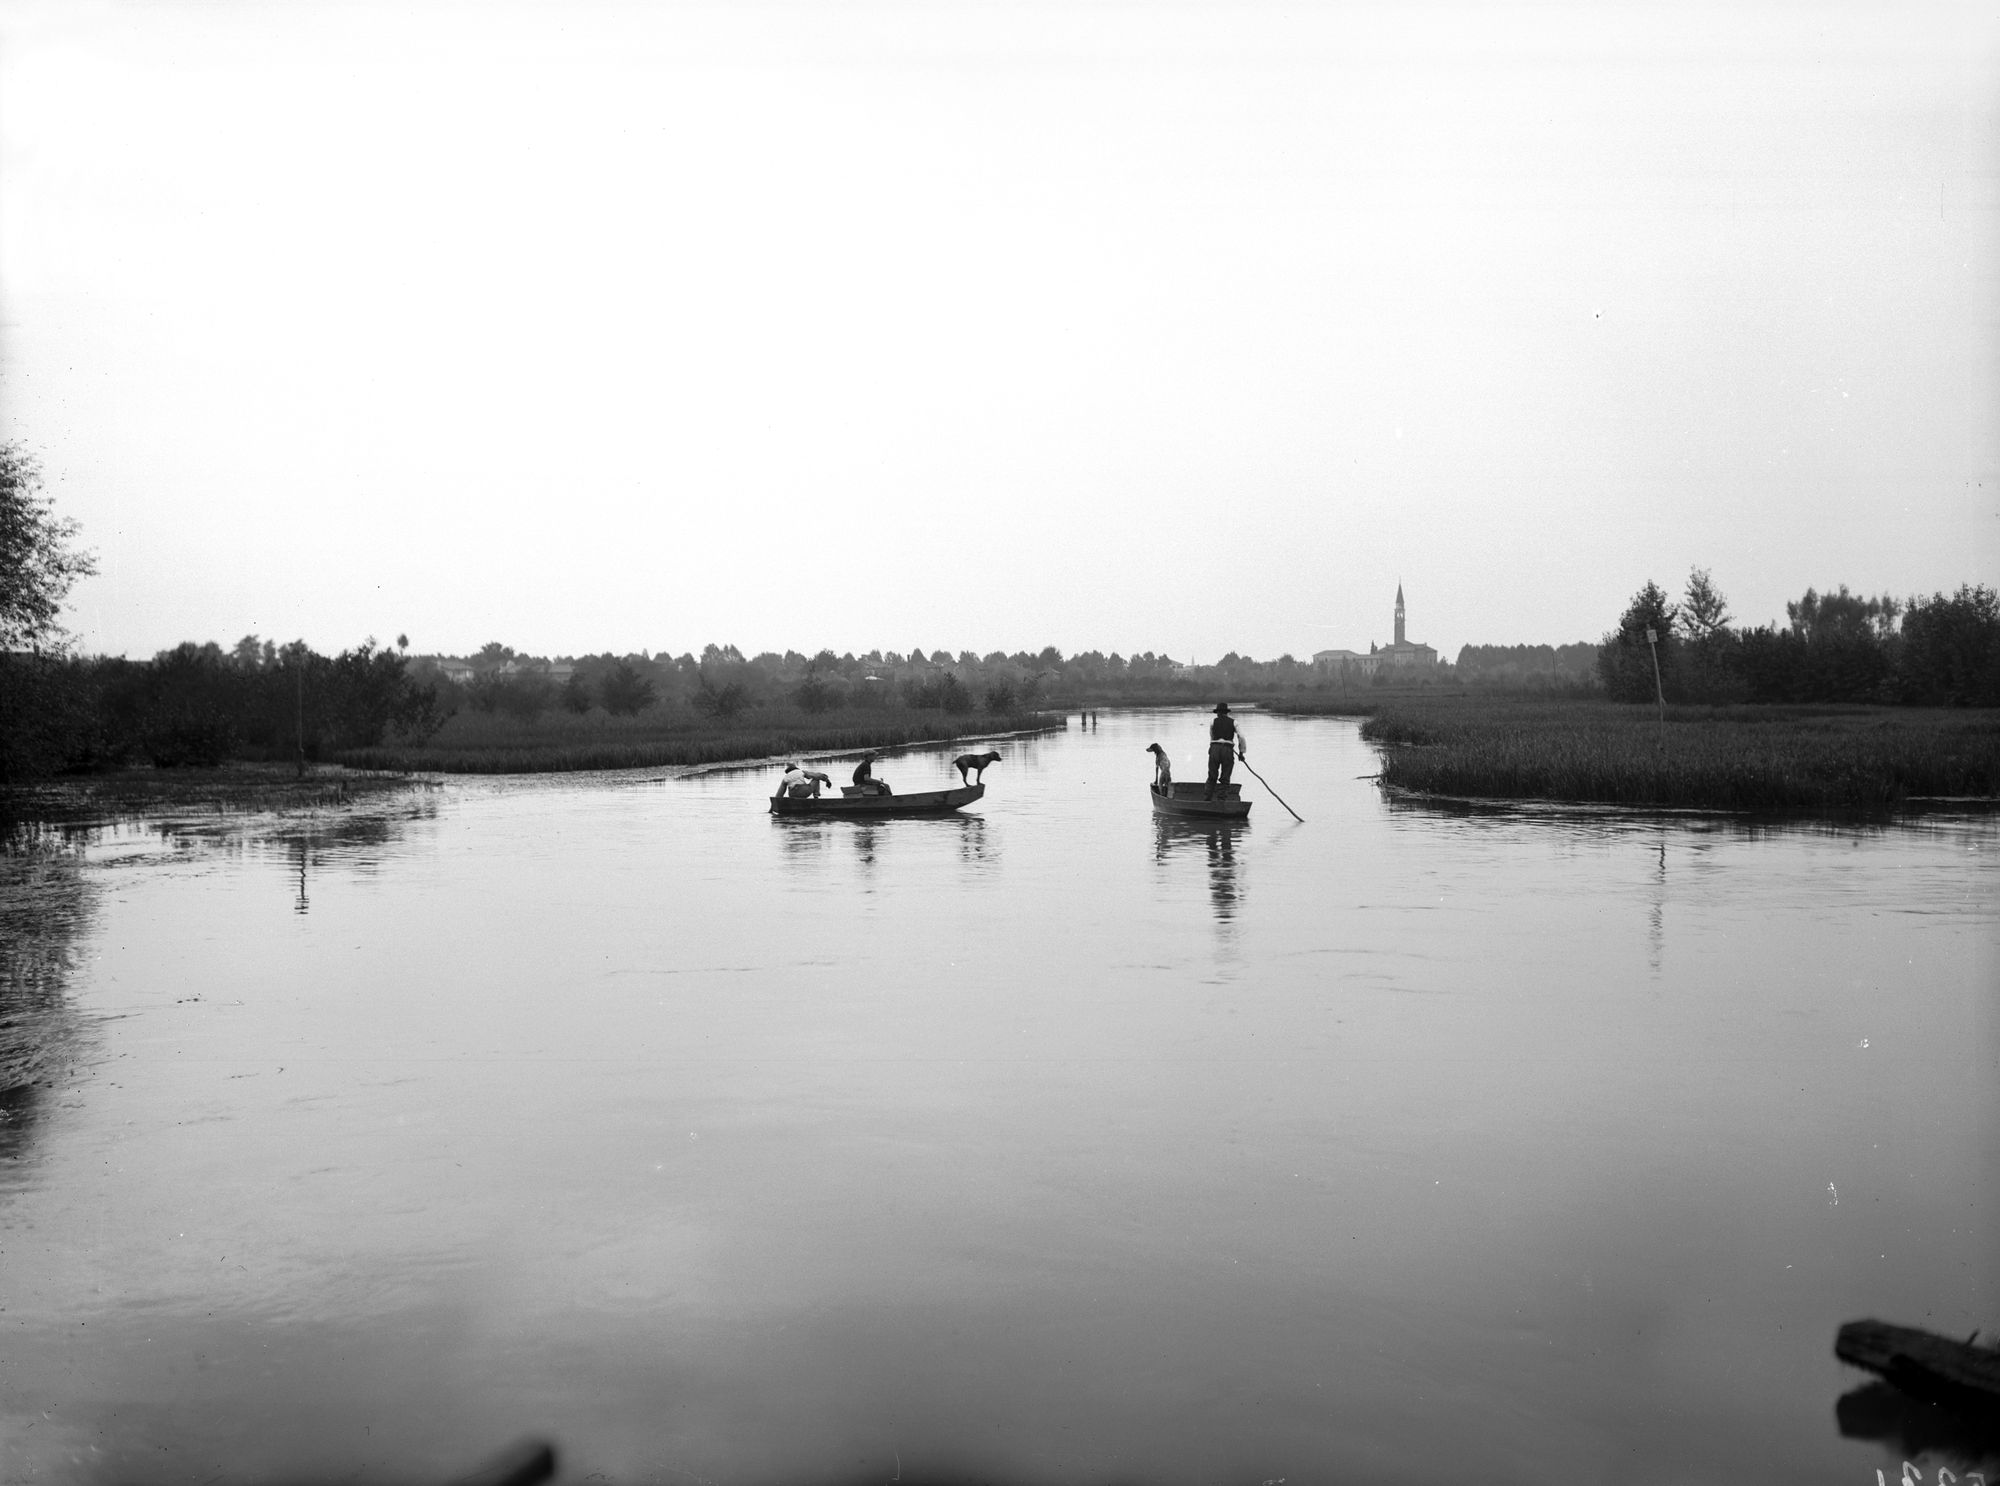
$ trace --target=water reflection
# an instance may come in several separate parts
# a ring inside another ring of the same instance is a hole
[[[2000,1463],[2000,1419],[1980,1420],[1932,1403],[1911,1398],[1887,1382],[1875,1381],[1844,1394],[1836,1402],[1836,1423],[1842,1438],[1876,1441],[1888,1446],[1901,1459],[1918,1460],[1927,1455],[1948,1459],[1959,1475]]]
[[[84,1025],[67,992],[93,912],[93,893],[83,874],[82,850],[91,833],[70,829],[24,826],[0,837],[0,1172],[18,1171],[30,1134],[44,1116],[57,1079],[73,1062],[85,1040]]]
[[[986,867],[997,861],[997,846],[989,838],[987,821],[981,816],[961,816],[949,823],[957,827],[957,844],[961,862],[968,866]]]
[[[873,892],[875,885],[875,870],[877,863],[878,838],[882,827],[873,823],[856,824],[853,834],[853,844],[856,860],[861,872],[862,892]]]
[[[1243,823],[1230,824],[1155,817],[1155,861],[1161,868],[1169,868],[1185,860],[1204,860],[1207,868],[1207,888],[1216,925],[1227,936],[1241,907],[1244,891],[1242,868],[1239,860],[1237,835],[1246,828]]]
[[[1656,974],[1661,970],[1664,938],[1664,909],[1666,898],[1667,871],[1666,841],[1663,833],[1658,843],[1658,856],[1654,879],[1654,887],[1649,915],[1648,943],[1650,968]]]
[[[331,867],[356,876],[371,877],[383,870],[411,823],[436,821],[436,802],[425,800],[390,811],[348,814],[331,817],[279,817],[275,823],[247,828],[237,824],[220,840],[209,830],[168,823],[155,827],[163,842],[178,849],[227,849],[248,857],[282,854],[292,889],[292,909],[297,915],[310,913],[310,889],[314,876]]]
[[[846,842],[862,874],[863,891],[871,890],[874,875],[880,865],[896,852],[898,842],[935,845],[941,836],[952,842],[961,865],[986,871],[999,861],[999,836],[982,816],[959,813],[935,819],[866,821],[771,816],[772,827],[778,831],[782,858],[791,865],[817,864],[826,860],[828,851],[836,837]]]

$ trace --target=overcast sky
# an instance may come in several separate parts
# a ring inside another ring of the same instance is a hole
[[[73,593],[71,624],[87,650],[144,655],[185,638],[302,637],[325,649],[407,631],[416,650],[463,652],[495,638],[532,653],[791,648],[1155,650],[1198,660],[1386,643],[1399,581],[1415,638],[1437,646],[1597,639],[1646,578],[1675,590],[1706,565],[1743,621],[1769,621],[1810,584],[1910,593],[2000,579],[2000,24],[1990,4],[1018,4],[0,4],[0,436],[30,447],[102,568]]]

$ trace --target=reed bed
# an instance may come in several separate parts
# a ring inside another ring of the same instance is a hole
[[[770,715],[714,721],[691,716],[621,718],[556,716],[525,720],[476,713],[455,715],[433,739],[421,746],[388,745],[345,751],[337,760],[353,768],[396,771],[501,774],[709,765],[790,754],[854,752],[1049,727],[1047,715],[1035,713],[981,719],[930,712],[894,712],[863,717],[850,713],[841,718],[774,712]]]
[[[1465,798],[1518,799],[1736,811],[1877,811],[1935,798],[1992,800],[2000,796],[2000,713],[1844,708],[1667,708],[1664,724],[1654,708],[1599,702],[1538,702],[1455,699],[1386,704],[1362,725],[1362,736],[1381,746],[1383,784],[1422,793]]]

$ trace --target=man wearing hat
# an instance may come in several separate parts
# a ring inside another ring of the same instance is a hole
[[[872,764],[880,758],[879,753],[869,752],[862,758],[853,772],[852,783],[861,794],[886,795],[893,793],[886,782],[873,777]]]
[[[794,798],[818,798],[822,785],[830,785],[831,781],[827,775],[818,771],[807,771],[798,761],[788,761],[781,783],[781,793]]]
[[[1247,749],[1225,701],[1214,707],[1215,717],[1211,724],[1207,776],[1204,799],[1214,799],[1219,785],[1226,794],[1236,758],[1247,757]]]

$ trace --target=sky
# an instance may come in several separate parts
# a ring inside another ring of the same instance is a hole
[[[29,448],[100,569],[74,589],[68,623],[84,651],[145,656],[185,639],[302,638],[325,650],[406,633],[415,652],[465,653],[495,639],[531,654],[792,649],[1151,651],[1197,661],[1386,644],[1400,583],[1413,639],[1439,647],[1597,640],[1646,580],[1675,591],[1704,566],[1744,623],[1769,622],[1810,585],[1906,595],[2000,581],[2000,12],[1985,4],[1833,3],[909,3],[90,3],[0,3],[0,438]]]

